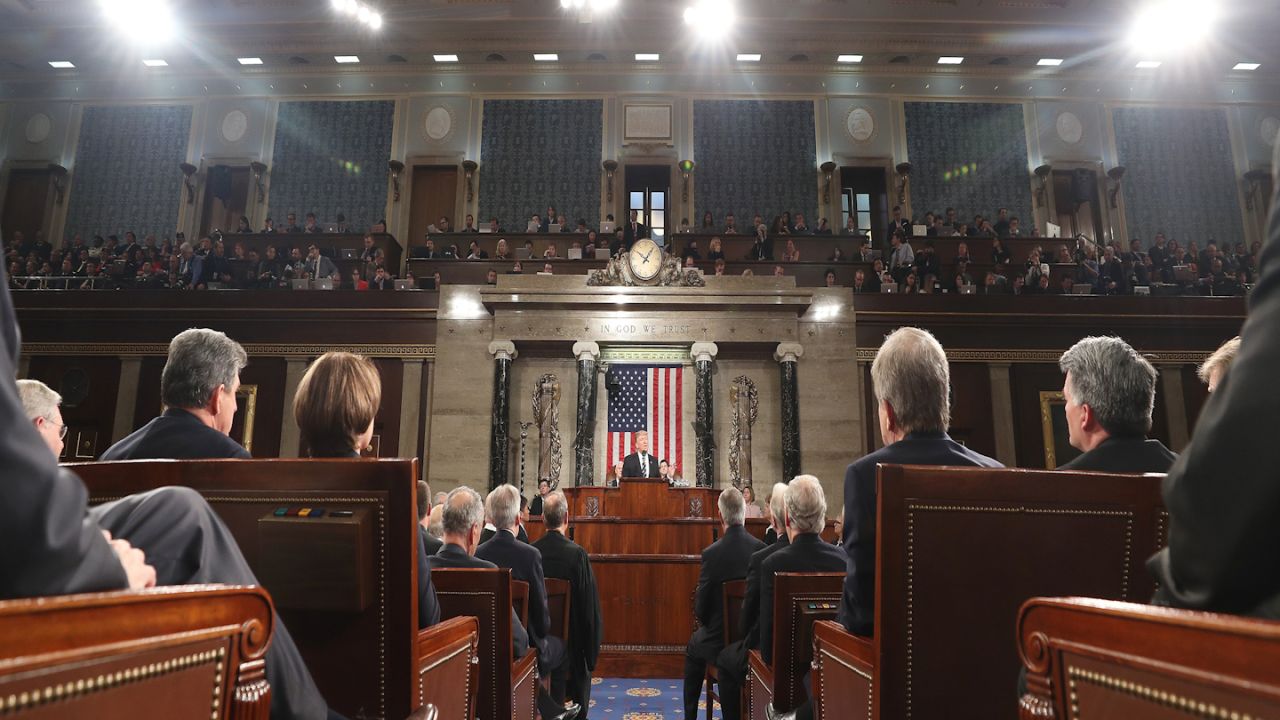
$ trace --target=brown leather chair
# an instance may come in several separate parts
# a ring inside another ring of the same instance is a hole
[[[1020,654],[1027,673],[1028,690],[1019,703],[1023,720],[1086,718],[1093,720],[1140,720],[1174,718],[1280,718],[1280,622],[1084,598],[1033,598],[1021,607],[1017,628]]]
[[[845,573],[777,573],[775,577],[772,666],[766,665],[759,650],[751,650],[748,655],[748,695],[747,716],[753,720],[765,720],[767,707],[771,703],[778,712],[790,712],[803,703],[807,695],[802,679],[809,672],[812,656],[812,628],[815,621],[833,619],[838,612],[845,577]]]
[[[209,585],[0,601],[0,716],[7,718],[90,718],[161,717],[174,720],[202,720],[232,718],[239,720],[267,720],[270,708],[270,688],[266,680],[263,656],[270,642],[275,622],[270,598],[262,588]]]
[[[511,582],[511,590],[512,606],[520,620],[523,626],[528,627],[529,596],[529,585],[527,582],[513,579]]]
[[[567,649],[570,640],[571,622],[571,587],[569,581],[556,578],[544,578],[544,584],[550,617],[550,635],[560,638]]]
[[[868,638],[852,635],[836,622],[824,620],[814,623],[813,670],[812,676],[814,717],[818,720],[846,720],[854,718],[875,718],[872,687],[874,667],[866,661],[870,643]]]
[[[475,617],[453,617],[420,632],[418,638],[418,681],[416,707],[422,708],[433,706],[440,716],[448,720],[470,720],[475,714],[476,689],[479,681],[479,665],[478,649],[479,627]]]
[[[723,620],[722,637],[726,646],[736,641],[746,589],[746,579],[727,581],[722,584],[722,616]],[[718,671],[715,663],[707,663],[705,678],[707,717],[712,718],[715,704],[720,699],[716,688],[718,684]],[[739,707],[746,707],[744,701]]]

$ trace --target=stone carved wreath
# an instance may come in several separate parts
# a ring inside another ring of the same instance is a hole
[[[532,401],[532,408],[539,435],[539,451],[538,480],[548,480],[553,490],[557,488],[562,465],[561,442],[558,413],[561,390],[555,374],[544,374],[539,380],[533,392]]]
[[[746,375],[735,378],[730,389],[731,421],[731,435],[729,451],[730,476],[734,487],[741,490],[752,482],[751,461],[751,428],[757,419],[758,411],[758,394],[755,383]]]

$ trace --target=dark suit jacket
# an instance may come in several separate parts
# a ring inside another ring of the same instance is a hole
[[[535,495],[529,504],[529,511],[530,515],[542,516],[543,512],[543,499],[541,495]]]
[[[754,242],[747,257],[749,261],[773,261],[773,246],[771,240],[766,240],[762,242]]]
[[[205,459],[228,458],[248,459],[252,456],[243,447],[227,436],[203,424],[192,414],[182,409],[168,408],[164,413],[125,438],[114,444],[103,453],[101,460],[158,459]]]
[[[546,655],[545,644],[550,632],[550,618],[545,587],[541,553],[534,546],[519,540],[509,532],[499,530],[491,540],[480,545],[476,551],[476,557],[511,570],[512,579],[526,582],[529,586],[528,629],[530,640],[539,650],[542,655]]]
[[[844,484],[845,514],[843,541],[849,564],[838,621],[851,633],[870,636],[873,632],[875,585],[877,492],[876,485],[876,467],[879,463],[955,466],[1003,467],[998,461],[975,452],[953,441],[944,433],[911,433],[902,440],[867,455],[847,467]]]
[[[800,534],[788,545],[773,553],[762,561],[761,568],[759,626],[759,648],[766,663],[771,663],[773,632],[774,589],[774,575],[779,572],[841,572],[847,568],[847,557],[842,549],[824,542],[817,533]]]
[[[496,531],[486,527],[482,532],[479,545],[483,545],[496,536]],[[526,531],[523,525],[520,525],[517,537],[521,542],[528,543],[530,542]]]
[[[570,582],[570,642],[568,648],[569,656],[594,671],[598,658],[603,629],[602,613],[595,576],[586,551],[559,532],[549,531],[533,545],[541,554],[545,577],[562,579]]]
[[[24,412],[14,382],[0,382],[0,417],[6,430],[0,434],[0,599],[29,597],[121,589],[128,587],[126,573],[95,522],[87,518],[87,493],[81,481],[69,471],[58,468],[57,461]],[[19,334],[4,268],[0,268],[0,351],[0,374],[7,378],[15,378],[20,347]]]
[[[743,641],[746,650],[759,648],[759,615],[762,565],[766,559],[789,545],[789,539],[784,533],[772,544],[768,544],[751,555],[746,578],[747,582],[740,619],[739,636]],[[743,656],[745,662],[745,652]]]
[[[650,237],[649,229],[642,223],[637,222],[634,231],[630,222],[626,222],[623,226],[624,232],[623,238],[626,249],[630,249],[634,242],[639,239]]]
[[[723,646],[723,582],[745,578],[753,554],[765,547],[764,543],[748,533],[743,525],[729,526],[723,536],[702,551],[701,569],[695,599],[695,614],[701,626],[695,632],[690,644],[701,646],[712,661]]]
[[[419,525],[419,533],[424,545],[425,551],[427,556],[435,555],[443,546],[443,541],[430,534],[425,527]]]
[[[1260,256],[1260,276],[1249,300],[1250,312],[1241,332],[1242,342],[1240,353],[1201,411],[1191,442],[1171,468],[1164,484],[1164,500],[1171,516],[1168,547],[1148,560],[1148,568],[1158,583],[1157,604],[1280,619],[1280,522],[1280,483],[1276,483],[1276,468],[1280,466],[1280,444],[1275,441],[1275,429],[1280,422],[1280,387],[1272,380],[1280,363],[1280,257],[1280,195],[1272,203],[1267,239]]]
[[[1160,441],[1141,437],[1111,437],[1092,450],[1082,454],[1057,469],[1064,470],[1100,471],[1122,473],[1166,473],[1176,460],[1178,456],[1165,447]]]
[[[429,568],[434,569],[440,568],[461,569],[497,569],[494,563],[469,555],[463,547],[447,542],[437,553],[429,558]],[[529,650],[529,638],[514,609],[510,609],[513,647],[513,657],[520,658],[527,654]]]
[[[655,478],[659,477],[659,471],[660,459],[651,453],[648,454],[649,462],[648,473],[643,472],[639,453],[632,453],[624,458],[623,471],[623,478],[637,478],[642,477]]]

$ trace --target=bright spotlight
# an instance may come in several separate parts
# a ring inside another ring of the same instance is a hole
[[[1211,34],[1218,14],[1217,0],[1156,0],[1138,13],[1131,28],[1129,41],[1134,51],[1145,52],[1172,49],[1171,39],[1175,39],[1178,49],[1199,43]]]
[[[147,39],[168,38],[174,31],[172,14],[166,0],[100,0],[100,4],[108,21],[115,25],[119,30],[128,34]]]
[[[699,31],[710,34],[722,35],[736,22],[736,10],[732,0],[698,0],[685,9],[683,15],[685,23],[692,26]]]
[[[339,11],[345,10],[346,4],[346,0],[332,0],[332,5],[334,10]]]
[[[375,12],[370,12],[368,20],[368,23],[371,28],[375,30],[380,29],[383,23],[381,15]]]

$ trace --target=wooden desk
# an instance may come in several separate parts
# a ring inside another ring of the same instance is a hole
[[[563,488],[570,505],[570,515],[579,518],[594,518],[605,517],[647,519],[660,518],[705,518],[718,519],[718,490],[711,488],[669,488],[664,479],[636,478],[622,480],[619,487],[579,487]]]

